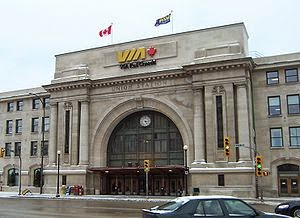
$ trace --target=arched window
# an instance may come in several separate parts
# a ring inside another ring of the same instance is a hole
[[[284,176],[284,175],[288,175],[299,176],[300,174],[299,170],[299,166],[298,165],[290,164],[285,164],[278,166],[278,174]]]
[[[19,182],[19,170],[15,168],[12,168],[8,170],[8,174],[7,185],[10,186],[17,186]]]
[[[151,166],[183,165],[183,143],[181,135],[175,124],[166,116],[161,113],[153,111],[141,111],[132,114],[123,119],[115,128],[109,140],[108,149],[108,166],[112,167],[143,166],[143,160],[147,159],[150,160]]]
[[[37,169],[35,169],[34,172],[33,186],[38,187],[40,187],[41,171],[41,169],[39,168]]]

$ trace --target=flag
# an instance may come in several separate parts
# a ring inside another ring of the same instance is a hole
[[[101,37],[106,36],[111,34],[112,30],[112,23],[108,28],[101,30],[100,29],[99,36]]]
[[[156,27],[162,24],[166,24],[170,22],[171,18],[171,13],[161,18],[157,19],[155,25]]]

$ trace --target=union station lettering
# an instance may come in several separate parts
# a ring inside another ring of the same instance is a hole
[[[124,85],[116,86],[112,87],[112,91],[116,92],[123,91],[128,91],[136,89],[141,89],[148,88],[159,87],[166,86],[172,82],[170,81],[166,81],[167,80],[163,81],[159,81],[147,82],[143,82],[135,84]]]

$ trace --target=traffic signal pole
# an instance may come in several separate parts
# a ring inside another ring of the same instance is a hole
[[[146,173],[146,196],[148,196],[149,190],[149,181],[148,177],[149,179],[148,171],[144,172]]]

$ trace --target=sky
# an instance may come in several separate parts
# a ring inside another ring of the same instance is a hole
[[[300,16],[299,10],[300,6],[300,0],[184,0],[112,0],[106,1],[100,0],[0,0],[0,92],[10,91],[38,87],[51,83],[55,70],[55,55],[80,50],[104,46],[111,44],[111,37],[100,38],[98,34],[100,30],[106,28],[113,22],[113,44],[164,35],[171,34],[173,24],[173,33],[182,32],[235,23],[244,22],[249,36],[249,52],[252,57],[261,56],[268,56],[296,52],[300,52],[300,30],[299,26]],[[168,14],[172,11],[172,23],[154,27],[155,20]]]

